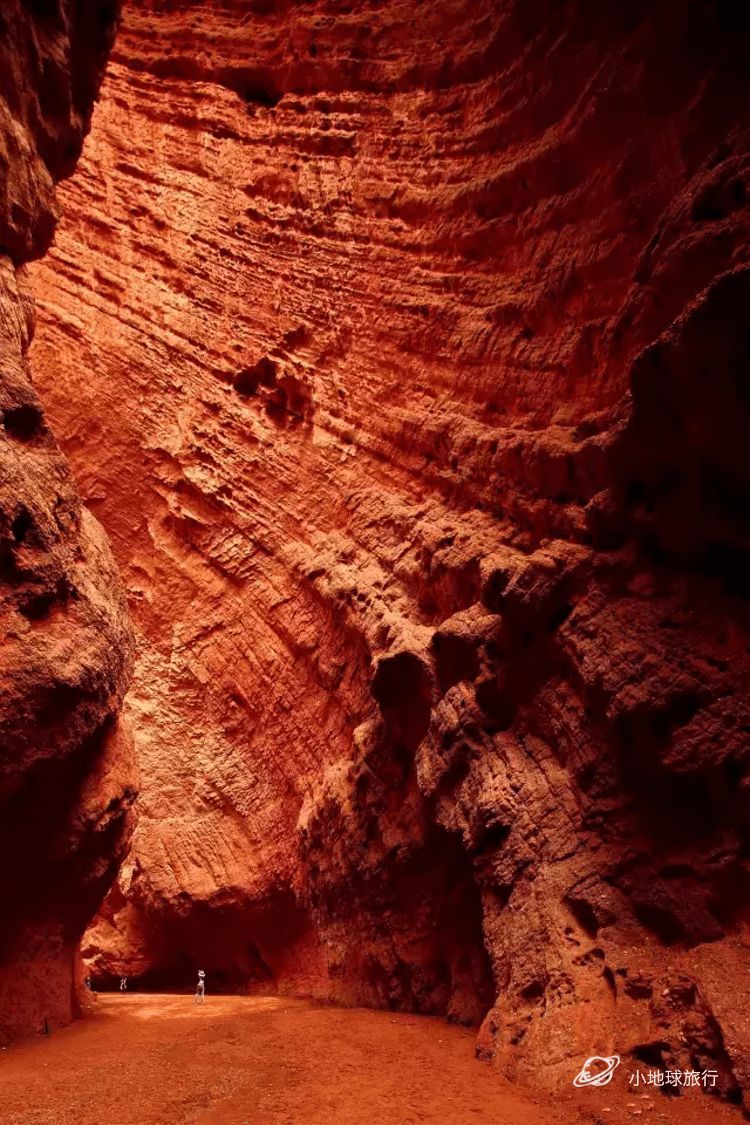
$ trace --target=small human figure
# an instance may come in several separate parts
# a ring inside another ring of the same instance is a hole
[[[85,977],[85,987],[89,992],[93,991],[92,986],[92,980],[90,976]]]
[[[195,998],[195,1002],[196,1004],[204,1002],[205,994],[205,973],[203,970],[199,970]]]
[[[127,977],[123,977],[120,979],[120,983],[119,987],[121,992],[127,991]]]

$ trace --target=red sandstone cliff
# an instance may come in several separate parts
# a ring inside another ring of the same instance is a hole
[[[586,1054],[616,1051],[656,1066],[718,1068],[722,1093],[738,1100],[750,1083],[746,1011],[731,982],[748,977],[748,526],[748,138],[747,27],[722,3],[371,2],[159,4],[129,3],[85,157],[68,187],[55,252],[33,271],[43,322],[33,351],[45,403],[90,504],[111,535],[137,627],[138,667],[128,704],[143,773],[142,810],[129,862],[87,942],[96,970],[133,973],[155,984],[181,984],[200,961],[216,987],[274,986],[323,996],[484,1019],[479,1046],[509,1072],[566,1084]]]
[[[47,250],[57,217],[54,182],[73,171],[112,38],[115,7],[67,2],[31,5],[5,0],[0,5],[0,850],[0,1042],[68,1020],[77,1009],[75,959],[82,934],[116,874],[129,843],[135,771],[131,742],[115,725],[127,681],[132,647],[124,594],[102,529],[82,504],[30,379],[27,351],[33,331],[34,307],[23,263]]]

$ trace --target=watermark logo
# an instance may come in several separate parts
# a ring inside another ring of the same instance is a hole
[[[573,1085],[578,1088],[591,1087],[589,1086],[602,1087],[608,1085],[612,1078],[615,1070],[620,1063],[620,1056],[614,1055],[609,1057],[593,1056],[588,1058],[577,1075],[573,1080]]]
[[[685,1070],[652,1070],[643,1073],[638,1070],[631,1074],[629,1083],[631,1086],[650,1085],[661,1087],[667,1086],[716,1087],[719,1076],[718,1070]]]

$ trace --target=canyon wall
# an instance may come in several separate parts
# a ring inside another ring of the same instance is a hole
[[[34,327],[34,306],[25,263],[47,251],[58,215],[54,183],[72,171],[78,158],[114,32],[116,5],[65,0],[31,5],[7,0],[0,3],[0,847],[3,859],[0,877],[0,1043],[68,1021],[80,1006],[76,960],[81,937],[116,874],[129,845],[136,774],[131,741],[116,721],[128,679],[132,644],[124,594],[107,541],[97,521],[84,508],[31,381],[28,350]]]
[[[733,982],[747,978],[748,864],[748,341],[748,28],[728,4],[437,0],[158,3],[128,3],[84,158],[66,190],[54,253],[33,269],[41,323],[33,351],[43,399],[89,504],[111,535],[137,631],[137,673],[127,704],[144,780],[131,856],[83,949],[97,975],[130,973],[145,987],[187,986],[202,966],[210,987],[275,989],[482,1021],[477,1048],[509,1074],[566,1086],[587,1054],[617,1052],[655,1067],[717,1069],[721,1094],[739,1102],[750,1084],[749,1025]]]

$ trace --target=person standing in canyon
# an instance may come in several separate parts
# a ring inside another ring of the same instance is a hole
[[[127,977],[123,977],[120,979],[120,983],[119,987],[121,992],[127,991]]]
[[[195,1002],[196,1004],[204,1002],[205,994],[205,973],[203,970],[199,970],[195,998]]]

